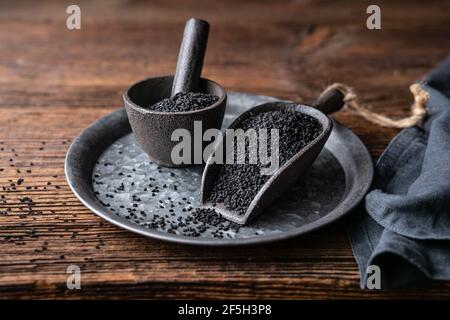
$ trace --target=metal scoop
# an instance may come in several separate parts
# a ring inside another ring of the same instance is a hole
[[[208,199],[220,171],[220,167],[225,164],[216,164],[211,155],[206,164],[203,174],[200,195],[200,206],[204,208],[213,208],[225,218],[239,224],[245,224],[262,212],[277,198],[293,185],[296,181],[312,164],[317,157],[324,146],[333,128],[333,122],[327,115],[341,109],[344,104],[344,96],[339,90],[331,90],[320,96],[317,101],[313,106],[284,102],[277,102],[267,103],[254,107],[243,113],[233,121],[229,128],[234,129],[241,127],[241,123],[252,114],[263,112],[281,110],[287,110],[306,114],[318,120],[322,127],[322,132],[314,139],[282,165],[266,182],[261,188],[251,202],[244,214],[227,209],[223,203],[211,203]],[[221,149],[225,150],[227,134],[225,133],[215,146],[213,153]]]

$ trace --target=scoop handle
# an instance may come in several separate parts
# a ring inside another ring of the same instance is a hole
[[[318,100],[314,103],[313,107],[321,111],[326,114],[330,114],[338,111],[343,107],[344,103],[344,94],[340,91],[336,89],[332,89],[319,96]]]
[[[195,92],[197,91],[203,64],[209,33],[209,23],[200,19],[190,18],[186,23],[179,53],[177,65],[171,93],[171,97],[180,92]]]

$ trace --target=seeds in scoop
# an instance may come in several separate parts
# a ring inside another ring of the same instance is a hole
[[[255,113],[241,123],[241,128],[244,130],[251,129],[279,129],[279,165],[280,167],[298,152],[318,136],[322,131],[322,127],[318,120],[306,114],[293,111],[266,111],[268,112]],[[211,193],[208,200],[213,203],[223,203],[228,210],[234,211],[240,214],[244,214],[257,193],[270,177],[270,176],[259,173],[262,167],[261,163],[255,164],[248,164],[248,142],[247,140],[246,155],[246,164],[226,164],[222,165],[219,172],[217,180],[213,186]],[[237,155],[237,148],[235,143],[234,150]]]
[[[149,110],[163,112],[183,112],[203,109],[213,104],[219,100],[217,96],[209,94],[203,93],[181,92],[172,97],[164,99],[152,105],[147,108]]]

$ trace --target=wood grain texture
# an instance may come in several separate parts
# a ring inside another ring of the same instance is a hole
[[[323,298],[450,298],[450,283],[434,283],[420,289],[380,293],[359,290],[357,267],[344,231],[343,222],[301,238],[265,246],[242,248],[201,248],[165,243],[129,233],[101,220],[81,204],[69,189],[64,177],[63,161],[69,144],[87,125],[122,105],[121,94],[132,82],[146,77],[173,73],[185,19],[194,16],[209,20],[211,28],[203,75],[220,83],[229,91],[242,91],[310,102],[330,83],[338,81],[354,86],[364,102],[372,104],[374,110],[395,117],[405,115],[412,100],[407,86],[420,78],[450,52],[449,1],[379,1],[382,11],[382,31],[368,31],[365,26],[367,1],[163,1],[150,2],[133,0],[77,1],[82,11],[82,31],[68,31],[65,27],[66,1],[0,1],[0,149],[0,229],[0,298]],[[380,128],[346,112],[342,112],[336,117],[362,138],[375,159],[398,130]],[[69,264],[78,264],[82,271],[82,291],[66,290],[66,269]]]

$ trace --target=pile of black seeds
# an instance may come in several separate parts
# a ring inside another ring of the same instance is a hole
[[[109,178],[117,181],[110,184],[105,192],[93,191],[98,201],[112,212],[134,223],[149,229],[175,234],[192,237],[206,236],[220,239],[225,238],[232,238],[239,230],[241,226],[225,219],[213,209],[197,208],[189,198],[183,197],[174,198],[166,195],[172,192],[178,192],[178,184],[168,180],[163,182],[151,177],[142,185],[134,183],[140,174],[135,168],[124,168],[117,172]],[[178,179],[178,173],[173,170],[154,165],[150,160],[149,165],[160,174],[166,174],[171,178]],[[92,181],[95,189],[107,187],[98,171],[94,170]],[[149,197],[156,199],[157,203],[152,211],[144,209]],[[115,165],[108,161],[97,161],[96,165],[104,170]],[[130,200],[117,203],[117,199],[123,199],[123,194]]]
[[[168,203],[160,200],[159,210],[167,209],[167,213],[149,215],[144,211],[139,210],[137,204],[141,199],[132,194],[132,204],[128,206],[121,206],[121,209],[125,209],[128,213],[124,218],[142,226],[154,230],[164,231],[170,233],[193,237],[199,237],[206,232],[210,231],[213,238],[223,238],[229,236],[226,232],[231,231],[238,234],[241,225],[229,221],[225,219],[213,209],[197,208],[192,207],[190,202],[185,199],[181,202],[175,202],[168,196]],[[98,191],[96,193],[97,198],[102,205],[109,208],[110,211],[115,212],[115,210],[110,204],[100,200]],[[176,216],[174,208],[186,213],[185,216]],[[108,198],[114,198],[114,194],[104,194]],[[94,178],[94,183],[100,184]],[[156,188],[151,191],[159,192]],[[214,226],[214,231],[210,230]],[[112,193],[119,192],[114,191]]]
[[[172,97],[164,99],[148,107],[149,110],[163,112],[182,112],[198,110],[205,108],[217,102],[219,98],[217,96],[205,93],[180,92],[182,93],[178,93]]]
[[[241,226],[225,219],[213,209],[196,208],[185,217],[179,216],[176,220],[176,222],[169,222],[171,220],[166,217],[162,218],[153,216],[150,223],[146,223],[148,227],[153,228],[152,224],[156,223],[156,229],[161,229],[160,223],[167,224],[168,222],[170,226],[167,230],[167,232],[175,234],[181,234],[185,236],[198,237],[208,231],[211,227],[215,227],[215,230],[210,234],[215,238],[224,238],[227,232],[231,230],[236,233],[238,232]],[[161,228],[164,229],[165,225]]]
[[[322,127],[318,120],[306,114],[292,111],[268,111],[266,112],[251,114],[250,117],[242,122],[241,128],[245,130],[252,128],[257,130],[260,129],[267,129],[268,142],[270,147],[270,129],[279,129],[279,168],[281,166],[322,132]],[[247,140],[246,159],[246,164],[226,164],[221,166],[217,179],[208,198],[213,203],[223,203],[228,210],[234,211],[240,214],[244,214],[253,199],[264,184],[271,177],[268,175],[263,175],[259,172],[263,167],[261,163],[253,164],[248,164],[248,142]],[[236,158],[237,149],[235,144],[235,156]]]

